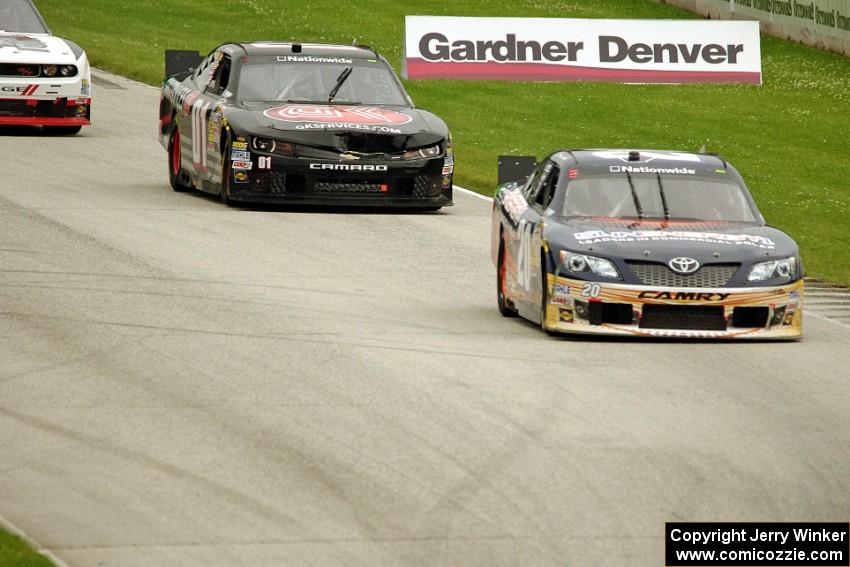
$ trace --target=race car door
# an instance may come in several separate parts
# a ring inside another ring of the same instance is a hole
[[[181,137],[189,138],[191,142],[191,166],[189,170],[197,187],[205,189],[203,182],[209,178],[209,166],[207,141],[208,137],[207,128],[210,113],[215,103],[214,99],[206,92],[224,55],[222,52],[218,51],[211,54],[200,64],[193,77],[194,82],[200,94],[193,101],[187,112],[186,117],[190,123],[189,128],[181,124]]]
[[[524,197],[529,205],[520,218],[517,227],[516,237],[513,243],[515,248],[512,252],[516,261],[516,279],[519,290],[516,306],[521,316],[539,323],[544,276],[541,261],[543,220],[545,211],[551,200],[559,175],[559,168],[550,160],[545,160],[535,170],[523,191]]]
[[[211,104],[211,108],[205,113],[205,140],[206,146],[205,155],[207,162],[204,171],[203,178],[212,184],[211,191],[217,192],[221,185],[222,174],[221,159],[230,159],[230,156],[223,156],[222,140],[223,110],[228,94],[228,85],[230,80],[231,60],[230,55],[224,54],[213,64],[217,67],[213,70],[211,79],[204,91],[204,96]]]

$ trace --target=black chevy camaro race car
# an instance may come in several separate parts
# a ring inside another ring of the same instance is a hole
[[[557,152],[542,161],[525,181],[505,184],[498,189],[493,209],[492,258],[497,267],[497,305],[504,316],[519,315],[538,323],[548,332],[704,338],[799,339],[802,327],[803,272],[798,247],[788,235],[766,225],[739,173],[723,159],[709,155],[662,151],[579,150]]]
[[[254,42],[221,45],[204,58],[193,52],[166,51],[166,75],[160,103],[160,139],[167,151],[171,186],[178,191],[194,188],[221,196],[222,201],[394,206],[435,210],[452,204],[453,153],[450,133],[445,123],[435,115],[415,107],[389,63],[370,48],[311,44]]]

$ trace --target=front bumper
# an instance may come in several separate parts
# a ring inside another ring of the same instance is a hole
[[[582,281],[548,274],[549,291],[545,314],[545,325],[548,330],[557,332],[625,336],[707,339],[735,339],[794,340],[802,337],[802,318],[803,280],[780,287],[746,288],[668,288]]]
[[[345,163],[311,158],[272,156],[270,164],[265,157],[250,151],[250,160],[241,166],[251,168],[231,170],[229,190],[231,200],[244,202],[302,204],[420,208],[452,206],[452,174],[445,172],[443,158],[405,162],[363,162],[355,159]],[[330,168],[331,167],[367,166],[379,168],[379,170],[355,171]],[[236,160],[231,160],[232,167],[237,165]]]
[[[85,126],[91,124],[91,98],[58,98],[52,99],[19,97],[14,99],[6,98],[0,98],[0,125],[72,126]]]

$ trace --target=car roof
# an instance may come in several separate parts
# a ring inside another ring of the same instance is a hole
[[[613,148],[561,150],[552,154],[551,159],[563,167],[575,166],[581,169],[586,173],[609,173],[612,166],[630,166],[637,170],[643,167],[662,170],[679,168],[692,169],[699,173],[713,173],[717,170],[734,172],[734,168],[721,157],[715,155],[671,150]]]
[[[269,41],[253,41],[251,42],[235,42],[231,44],[242,48],[247,55],[260,56],[290,55],[330,57],[365,58],[375,59],[378,54],[371,48],[367,46],[350,46],[327,44]]]

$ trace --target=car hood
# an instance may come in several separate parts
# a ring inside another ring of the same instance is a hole
[[[306,145],[345,151],[380,152],[391,153],[438,144],[448,136],[448,128],[441,119],[429,112],[420,109],[355,105],[326,105],[271,103],[243,103],[228,112],[228,120],[237,132],[285,140]]]
[[[691,257],[703,263],[746,262],[767,258],[798,256],[797,244],[784,233],[774,228],[757,224],[714,222],[691,222],[673,221],[667,222],[609,219],[572,219],[547,224],[546,237],[551,247],[594,254],[609,258],[666,262],[673,258],[684,256]]]
[[[42,34],[26,34],[2,32],[0,36],[0,63],[54,64],[75,64],[77,60],[72,49],[63,39],[53,36]]]

